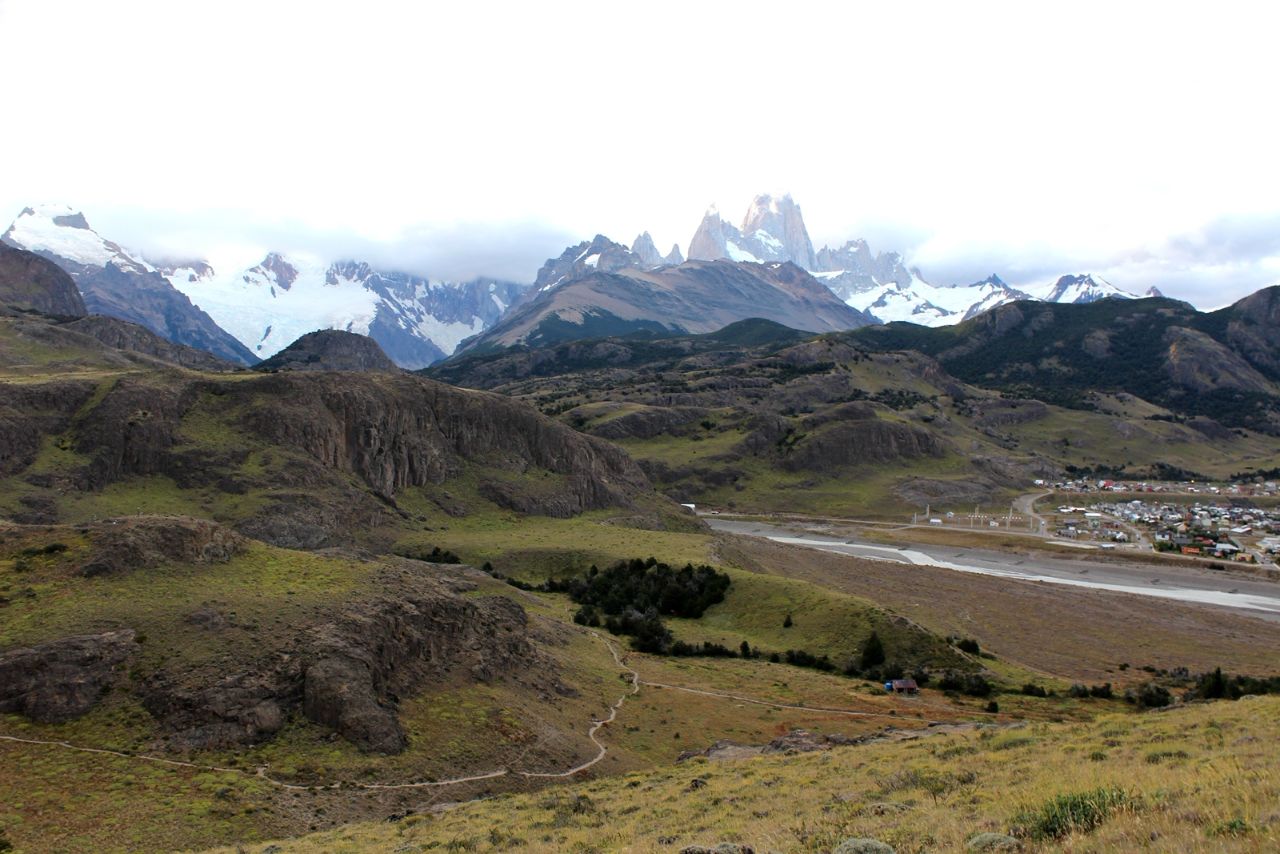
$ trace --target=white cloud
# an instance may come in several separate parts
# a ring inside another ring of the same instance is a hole
[[[565,235],[630,238],[648,228],[659,244],[686,243],[708,201],[734,213],[760,188],[785,187],[798,199],[819,243],[866,234],[909,239],[898,246],[940,282],[953,270],[1081,270],[1168,248],[1182,235],[1280,212],[1271,42],[1280,14],[1265,4],[924,4],[649,3],[639,7],[595,3],[173,2],[0,1],[0,66],[6,82],[6,131],[0,138],[0,213],[48,199],[82,206],[100,229],[127,242],[165,244],[199,254],[216,245],[288,234],[308,245],[335,239],[413,249],[415,234],[456,235],[458,223],[489,225],[488,233],[521,235],[502,250],[504,266],[529,253],[527,279]],[[1202,289],[1233,260],[1180,265],[1123,264],[1110,272],[1121,285],[1124,270]],[[1243,291],[1271,283],[1268,256],[1251,260],[1231,278]]]

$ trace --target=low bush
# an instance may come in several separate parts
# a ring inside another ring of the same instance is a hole
[[[1132,802],[1125,791],[1117,787],[1102,787],[1090,791],[1058,795],[1037,808],[1024,811],[1013,818],[1013,835],[1038,841],[1059,839],[1073,833],[1088,833],[1103,823],[1114,811],[1130,806]]]
[[[1172,696],[1166,688],[1153,682],[1148,682],[1126,691],[1125,700],[1142,708],[1160,708],[1172,704]]]
[[[956,692],[975,697],[987,697],[992,693],[993,689],[991,685],[985,678],[978,674],[966,674],[953,671],[947,671],[938,682],[938,687],[942,690],[948,692]]]

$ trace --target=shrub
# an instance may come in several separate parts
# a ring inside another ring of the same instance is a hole
[[[865,671],[884,663],[886,658],[884,647],[876,632],[872,631],[862,650],[860,658],[860,668]]]
[[[1217,823],[1209,828],[1208,832],[1210,836],[1220,837],[1227,836],[1234,837],[1243,836],[1251,833],[1253,829],[1247,821],[1240,817],[1236,817],[1226,821]]]
[[[1089,689],[1089,696],[1096,698],[1110,699],[1113,695],[1111,683],[1105,683],[1099,686],[1094,686]]]
[[[1113,811],[1128,806],[1131,802],[1129,796],[1119,787],[1104,787],[1085,792],[1058,795],[1036,809],[1024,811],[1014,818],[1014,835],[1039,841],[1059,839],[1072,833],[1087,833],[1099,826]]]
[[[1127,689],[1125,697],[1126,701],[1135,704],[1140,708],[1158,708],[1168,706],[1173,701],[1170,692],[1164,687],[1152,682],[1147,682],[1138,687]]]
[[[963,652],[973,655],[980,655],[980,647],[977,641],[973,639],[962,638],[957,640],[955,644],[956,648]]]
[[[460,557],[451,551],[443,550],[438,546],[434,546],[429,552],[423,547],[409,547],[397,552],[400,556],[431,563],[446,564],[458,564],[462,562]]]
[[[598,611],[593,605],[584,605],[574,614],[574,622],[578,624],[593,627],[599,627],[601,624],[600,616]]]
[[[794,625],[792,615],[788,613],[785,617],[781,627],[785,628],[789,628]]]
[[[1023,695],[1043,698],[1047,696],[1047,691],[1042,687],[1031,683],[1027,683],[1022,686],[1021,691]]]
[[[962,674],[951,671],[947,671],[939,681],[938,686],[944,691],[957,692],[976,697],[985,697],[990,695],[993,689],[989,682],[979,674]]]
[[[670,651],[672,644],[672,634],[663,624],[657,612],[651,609],[642,613],[634,609],[628,609],[621,614],[607,616],[604,622],[604,627],[613,634],[632,636],[632,647],[638,651],[659,654],[665,654]]]
[[[787,650],[784,656],[786,663],[796,666],[812,668],[828,672],[832,671],[836,668],[827,655],[815,656],[805,650]]]
[[[987,713],[999,713],[999,706],[997,701],[993,700],[987,704],[986,709]]]

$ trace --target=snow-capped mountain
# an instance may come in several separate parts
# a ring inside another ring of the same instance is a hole
[[[815,254],[798,205],[788,196],[759,195],[752,201],[740,228],[726,222],[714,206],[705,215],[689,245],[690,259],[753,261],[791,261],[809,271],[849,305],[883,322],[904,321],[936,327],[957,323],[1009,301],[1031,299],[1055,302],[1089,302],[1097,299],[1138,297],[1092,275],[1065,276],[1053,283],[1023,288],[1012,287],[995,275],[969,285],[938,286],[926,282],[918,269],[907,267],[898,252],[873,253],[865,240],[850,240],[838,248],[824,247]],[[1146,296],[1160,295],[1154,288]]]
[[[460,341],[488,329],[525,290],[517,283],[483,278],[465,282],[446,282],[399,272],[378,270],[360,261],[327,262],[272,253],[252,268],[222,273],[203,260],[153,264],[93,231],[82,214],[62,205],[25,209],[3,235],[4,242],[40,254],[70,273],[82,293],[88,311],[138,322],[164,337],[243,364],[252,364],[277,352],[307,332],[336,328],[370,335],[402,368],[419,369],[451,354]]]
[[[726,259],[750,262],[779,262],[790,261],[807,270],[817,270],[814,251],[799,208],[789,195],[777,197],[766,194],[755,197],[744,218],[740,229],[723,220],[716,206],[709,208],[689,245],[689,260],[711,260]]]
[[[269,357],[310,331],[336,329],[368,335],[401,367],[417,369],[449,356],[463,339],[478,334],[493,324],[524,289],[522,285],[488,278],[460,283],[439,281],[404,273],[379,271],[358,260],[329,263],[306,257],[286,257],[273,252],[255,267],[223,275],[202,262],[184,262],[161,268],[168,280],[261,358]]]
[[[1107,298],[1122,298],[1127,299],[1138,298],[1135,294],[1122,290],[1099,276],[1092,274],[1065,275],[1053,282],[1038,288],[1029,288],[1028,292],[1032,297],[1046,302],[1067,303],[1088,303]],[[1160,295],[1153,287],[1154,295]]]
[[[200,349],[242,365],[258,361],[249,350],[180,292],[154,266],[92,230],[82,213],[67,207],[50,205],[24,209],[0,239],[13,246],[33,252],[55,263],[73,277],[88,312],[120,318],[137,323],[171,341]]]

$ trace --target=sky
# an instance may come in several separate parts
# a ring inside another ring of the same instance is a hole
[[[206,257],[217,266],[249,266],[269,249],[365,259],[447,279],[489,274],[529,282],[543,260],[599,232],[626,243],[647,229],[661,248],[688,243],[709,203],[735,220],[758,192],[791,192],[817,246],[863,236],[877,249],[898,250],[934,284],[968,283],[994,272],[1014,285],[1038,284],[1065,273],[1094,272],[1131,291],[1153,287],[1208,308],[1280,281],[1280,176],[1273,44],[1280,8],[1266,3],[718,3],[453,3],[197,0],[0,0],[0,67],[5,85],[0,150],[0,221],[31,204],[53,202],[80,208],[100,234],[154,258]]]

